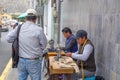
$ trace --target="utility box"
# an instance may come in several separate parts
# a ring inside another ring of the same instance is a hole
[[[44,7],[42,6],[38,6],[37,5],[36,10],[38,14],[38,16],[43,16],[44,14]]]

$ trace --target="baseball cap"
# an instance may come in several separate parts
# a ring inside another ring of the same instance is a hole
[[[36,10],[32,9],[28,9],[26,12],[27,16],[37,16],[37,14]]]
[[[87,32],[84,30],[78,30],[76,33],[76,38],[80,38],[87,37]]]

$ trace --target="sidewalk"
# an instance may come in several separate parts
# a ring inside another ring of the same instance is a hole
[[[10,69],[7,76],[6,76],[5,80],[18,80],[17,68],[10,68]],[[47,71],[46,72],[46,68],[45,67],[44,72],[42,70],[41,75],[41,80],[47,80],[48,79],[48,75],[47,77],[43,76],[45,75]],[[30,80],[30,77],[28,75],[28,80]],[[49,47],[49,45],[46,46]],[[8,65],[11,66],[13,65]]]
[[[17,76],[17,70],[18,69],[14,68],[15,69],[11,68],[10,71],[9,71],[7,76],[5,80],[18,80],[18,76],[17,78],[18,74]],[[42,74],[41,77],[42,77],[41,80],[47,80],[48,77],[44,77],[44,76],[46,72],[46,70],[43,70],[45,71],[40,73]],[[28,80],[30,80],[30,77],[28,77]]]

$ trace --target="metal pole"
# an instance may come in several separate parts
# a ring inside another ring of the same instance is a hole
[[[40,18],[42,17],[40,15],[38,16],[38,24],[41,24],[41,21]],[[38,5],[41,6],[41,0],[39,0],[39,4]],[[41,14],[39,13],[39,14]],[[42,26],[42,25],[41,26]]]
[[[61,0],[56,0],[58,1],[57,5],[58,3],[58,36],[57,40],[58,38],[57,43],[60,44],[60,31],[61,27],[60,29],[61,24],[60,26],[61,20]]]
[[[40,26],[40,16],[38,16],[38,23]]]
[[[42,8],[42,10],[41,12],[43,12],[43,13],[41,13],[43,15],[40,15],[40,19],[39,19],[41,27],[45,28],[42,26],[44,25],[43,21],[44,19],[44,5],[42,5],[42,0],[39,0],[39,3]],[[42,7],[42,6],[43,6],[43,7]]]

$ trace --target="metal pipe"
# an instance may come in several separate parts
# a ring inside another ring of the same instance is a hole
[[[57,43],[60,44],[60,31],[61,27],[60,29],[61,24],[60,26],[61,20],[61,0],[56,0],[58,1],[57,5],[58,3],[58,36],[57,40],[58,38]]]
[[[41,19],[41,16],[40,15],[38,16],[38,24],[41,24],[41,20],[40,20]],[[43,1],[39,0],[38,6],[41,6],[41,3]],[[43,26],[41,25],[41,26]],[[40,13],[39,13],[40,14]]]

